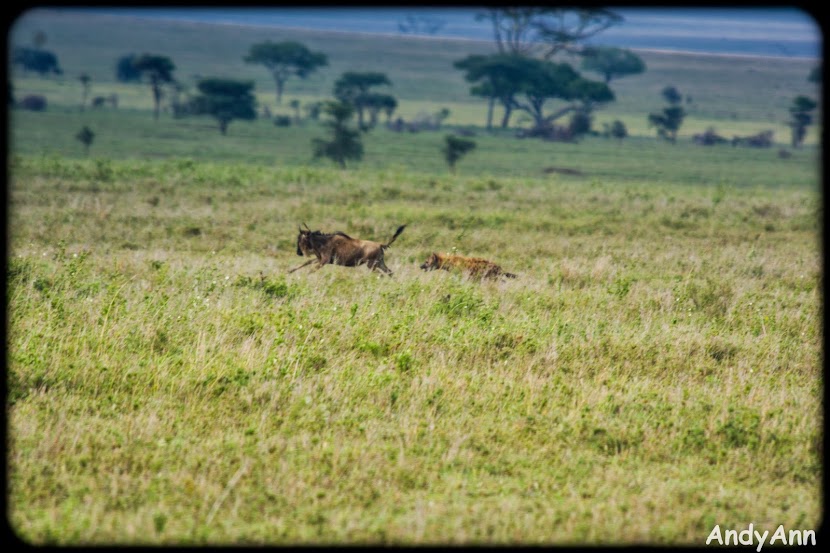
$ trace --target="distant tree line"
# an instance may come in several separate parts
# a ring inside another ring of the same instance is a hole
[[[573,141],[586,134],[599,134],[592,130],[594,111],[615,100],[611,82],[647,71],[643,60],[628,49],[586,45],[587,40],[624,19],[605,8],[533,7],[488,7],[475,16],[491,23],[496,52],[488,55],[470,55],[453,63],[470,85],[470,94],[487,100],[486,129],[493,129],[496,105],[502,109],[500,128],[508,128],[515,113],[520,111],[533,126],[519,131],[516,136]],[[329,158],[341,167],[362,157],[361,135],[377,126],[380,115],[385,113],[387,126],[393,130],[437,129],[450,112],[445,109],[417,125],[397,119],[393,125],[391,118],[399,102],[388,90],[393,84],[385,73],[373,71],[344,71],[334,83],[331,100],[309,103],[302,107],[311,120],[324,115],[328,139],[314,139],[312,146],[315,158]],[[176,65],[165,55],[128,53],[115,60],[115,75],[117,82],[149,84],[153,100],[153,117],[159,119],[162,101],[166,97],[175,117],[213,116],[223,136],[233,120],[252,120],[258,116],[253,82],[226,78],[195,76],[198,93],[193,94],[175,76]],[[253,43],[242,61],[267,68],[274,81],[276,105],[281,104],[287,82],[295,78],[305,79],[329,63],[325,53],[313,51],[297,41]],[[32,46],[14,46],[10,60],[15,67],[45,76],[64,74],[55,54],[43,48],[47,38],[44,33],[35,33]],[[668,105],[648,115],[648,122],[660,138],[674,144],[687,113],[682,105],[683,96],[674,86],[666,86],[661,93]],[[813,120],[818,103],[808,96],[797,96],[789,109],[792,147],[800,147]],[[475,148],[475,142],[447,135],[441,148],[451,172],[459,159]],[[409,16],[398,25],[401,32],[433,34],[444,22]],[[273,115],[265,104],[261,113],[280,127],[301,123],[299,100],[288,102],[294,116]],[[10,104],[33,110],[46,109],[46,97],[31,95],[15,103],[9,82]],[[589,80],[569,63],[554,60],[562,53],[579,56],[581,70],[599,75],[601,80]],[[621,140],[629,134],[623,122],[605,123],[603,135]],[[81,111],[87,104],[93,79],[84,72],[77,77],[81,85]],[[694,137],[694,142],[707,145],[724,142],[713,129]],[[821,65],[809,73],[808,81],[821,85]],[[94,133],[90,131],[77,136],[89,149]],[[734,137],[733,143],[756,143],[758,137]],[[93,99],[93,107],[108,101],[102,96]],[[570,117],[566,125],[558,124],[566,116]],[[348,123],[356,117],[355,130]],[[111,94],[113,107],[118,100]]]

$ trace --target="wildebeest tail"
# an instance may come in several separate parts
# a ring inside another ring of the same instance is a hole
[[[505,277],[512,278],[517,278],[517,275],[513,273],[505,272],[504,275]]]
[[[403,231],[407,225],[400,225],[397,230],[391,239],[387,244],[383,244],[382,247],[384,249],[388,248],[396,239]]]

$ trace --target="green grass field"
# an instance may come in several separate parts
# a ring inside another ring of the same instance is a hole
[[[700,185],[733,184],[743,186],[779,186],[794,183],[815,183],[818,149],[812,145],[792,151],[792,158],[780,159],[777,148],[763,149],[695,146],[687,141],[674,145],[641,136],[620,141],[590,136],[579,143],[555,143],[529,139],[514,139],[511,132],[490,134],[479,130],[474,138],[477,148],[459,161],[457,169],[460,174],[474,176],[545,178],[544,170],[552,167],[576,170],[588,178],[609,178],[658,183],[669,181]],[[25,156],[85,158],[83,145],[73,137],[84,124],[97,130],[89,157],[104,163],[112,159],[152,159],[165,160],[188,159],[197,164],[221,161],[236,163],[244,162],[273,167],[332,167],[330,160],[312,160],[312,138],[328,136],[323,128],[314,122],[300,127],[279,128],[267,121],[232,122],[226,136],[219,134],[215,121],[208,118],[177,120],[163,117],[156,122],[148,112],[130,111],[88,113],[51,111],[38,113],[15,110],[10,113],[10,151]],[[424,174],[447,175],[448,168],[441,152],[448,129],[442,132],[397,133],[381,128],[364,135],[364,157],[355,167],[391,171],[405,169]],[[747,171],[746,163],[751,164],[756,170]]]
[[[782,124],[789,101],[805,87],[810,64],[733,60],[730,71],[705,58],[649,58],[649,72],[597,120],[623,117],[635,132],[622,143],[594,136],[573,144],[514,139],[511,131],[476,134],[477,147],[450,174],[440,152],[444,132],[409,134],[377,129],[364,136],[365,158],[343,172],[311,156],[311,140],[324,134],[317,124],[280,128],[265,120],[232,123],[225,137],[210,119],[152,119],[149,89],[106,82],[106,63],[123,52],[153,44],[173,54],[183,73],[245,69],[233,52],[269,35],[263,31],[215,31],[212,56],[203,29],[127,26],[57,14],[40,20],[68,73],[62,81],[15,76],[15,91],[45,93],[51,105],[44,113],[9,110],[7,309],[7,517],[16,536],[31,544],[87,545],[354,544],[639,544],[703,545],[713,528],[815,530],[822,522],[823,422],[820,147],[813,141],[779,158],[788,135],[781,129],[775,149],[699,147],[684,134],[675,146],[655,139],[644,121],[664,85],[699,86],[686,132],[713,123],[721,134],[747,134]],[[394,277],[338,266],[287,273],[304,261],[294,250],[301,225],[386,242],[401,223],[409,225],[385,255]],[[422,88],[400,105],[408,114],[451,106],[451,125],[480,125],[485,106],[469,101],[464,83],[438,88],[459,75],[440,73],[432,50],[415,60],[406,42],[385,49],[403,74],[422,63]],[[486,257],[519,275],[515,280],[476,282],[458,274],[418,270],[432,251]],[[96,67],[94,90],[121,87],[119,110],[79,111],[80,87],[70,76]],[[312,32],[307,37],[358,59],[375,39],[342,36],[328,44]],[[88,157],[74,135],[85,124],[97,133]],[[311,80],[290,91],[311,100],[326,94]],[[759,82],[780,83],[773,94],[749,94]],[[270,88],[261,74],[257,92],[265,98]],[[449,60],[467,53],[445,50]]]
[[[815,187],[661,184],[609,179],[429,177],[407,172],[340,171],[188,162],[107,162],[22,158],[12,168],[9,274],[9,518],[18,535],[31,543],[703,543],[714,524],[813,527],[819,524],[821,411],[818,220],[819,201]],[[410,224],[386,256],[394,278],[342,267],[285,274],[302,260],[294,254],[297,224],[384,240],[402,223]],[[520,276],[516,281],[478,283],[450,273],[424,273],[416,267],[433,249],[489,257]]]

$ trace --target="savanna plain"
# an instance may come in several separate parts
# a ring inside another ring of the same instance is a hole
[[[56,107],[37,114],[10,110],[7,272],[7,520],[17,536],[32,544],[648,544],[703,545],[712,528],[815,529],[822,523],[822,369],[819,148],[814,141],[782,158],[772,149],[697,146],[684,136],[673,145],[642,133],[619,141],[591,136],[576,144],[548,143],[477,130],[477,147],[450,174],[439,153],[443,133],[400,135],[379,127],[365,136],[365,160],[344,170],[310,159],[310,139],[323,133],[317,126],[278,128],[266,121],[234,122],[223,138],[209,120],[153,120],[148,105],[101,114],[77,110],[78,89],[29,77],[18,79],[15,94],[38,87],[54,95]],[[300,224],[385,242],[402,223],[408,226],[385,255],[391,278],[360,268],[291,269],[305,261],[294,252]],[[481,256],[495,261],[519,278],[480,282],[458,274],[417,268],[432,251]],[[697,120],[756,129],[767,122],[728,102]],[[100,130],[88,156],[71,137],[85,123]],[[676,74],[674,83],[651,74],[659,105],[659,83],[694,90],[695,75]],[[750,97],[744,79],[718,81],[723,96]],[[465,109],[483,119],[483,106],[473,103]]]

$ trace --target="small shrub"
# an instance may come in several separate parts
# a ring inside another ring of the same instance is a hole
[[[268,296],[274,298],[280,298],[289,297],[293,294],[294,289],[288,285],[282,277],[278,279],[270,279],[262,275],[257,280],[248,276],[238,276],[234,284],[240,287],[247,287],[260,290]]]
[[[395,365],[397,369],[401,372],[405,372],[409,370],[413,367],[415,363],[415,359],[413,355],[408,351],[398,353],[395,357]]]
[[[729,408],[729,412],[726,421],[717,429],[717,434],[721,436],[727,446],[732,448],[747,447],[754,449],[759,445],[761,440],[760,429],[761,419],[758,413],[746,408]]]
[[[451,135],[445,135],[445,144],[442,150],[451,171],[454,172],[456,163],[465,155],[476,147],[476,142],[471,140]]]
[[[607,138],[615,138],[621,140],[629,135],[626,127],[624,123],[619,120],[614,120],[611,124],[605,123],[603,125],[604,127],[603,136]]]
[[[96,134],[85,125],[74,137],[83,144],[85,149],[85,152],[88,156],[90,146],[93,142],[95,135]]]
[[[274,125],[278,127],[290,127],[292,124],[292,120],[290,116],[284,115],[276,115],[273,120]]]
[[[327,363],[327,359],[323,356],[319,354],[314,353],[309,355],[303,359],[303,366],[307,369],[314,371],[318,371],[326,367]]]
[[[713,127],[709,127],[704,133],[693,135],[693,143],[700,145],[707,146],[727,143],[728,141],[725,137],[719,136]]]
[[[33,111],[45,111],[47,107],[47,101],[45,97],[40,95],[30,95],[23,98],[18,104],[21,109]]]
[[[592,118],[591,114],[585,111],[577,111],[571,118],[568,128],[570,133],[575,137],[590,133],[592,125]]]
[[[287,283],[283,280],[275,280],[263,279],[260,286],[263,292],[268,296],[276,298],[286,297],[289,293],[289,288]]]

